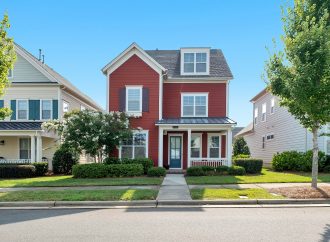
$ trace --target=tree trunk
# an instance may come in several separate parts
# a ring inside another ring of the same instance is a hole
[[[318,170],[318,154],[319,150],[318,145],[318,128],[314,128],[312,129],[313,139],[313,151],[312,168],[312,186],[313,188],[317,188]]]

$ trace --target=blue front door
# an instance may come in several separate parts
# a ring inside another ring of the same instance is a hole
[[[181,168],[181,163],[182,157],[181,158],[182,151],[181,153],[182,145],[182,137],[180,136],[170,136],[170,168]]]

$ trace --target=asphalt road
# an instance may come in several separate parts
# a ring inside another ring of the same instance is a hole
[[[136,241],[256,241],[286,241],[295,242],[330,241],[330,208],[317,208],[195,208],[119,209],[56,209],[34,210],[0,210],[0,242],[23,241],[40,241],[44,242],[53,241]]]

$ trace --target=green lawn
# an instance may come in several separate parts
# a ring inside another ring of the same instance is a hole
[[[205,188],[207,189],[192,189],[190,190],[192,198],[192,199],[201,200],[206,200],[227,199],[242,199],[238,196],[247,196],[249,200],[250,199],[280,199],[284,197],[280,196],[276,196],[271,194],[264,189],[211,189]]]
[[[36,187],[45,186],[49,187],[60,186],[90,186],[111,185],[160,185],[163,178],[140,177],[126,178],[108,178],[86,179],[80,179],[72,178],[72,176],[44,176],[46,177],[41,177],[21,179],[0,179],[0,187]]]
[[[148,189],[138,190],[128,189],[130,190],[76,190],[54,191],[25,191],[3,192],[0,193],[0,202],[9,201],[109,201],[122,200],[126,201],[137,200],[155,200],[157,196],[158,192],[157,190]]]
[[[198,185],[205,184],[232,184],[255,183],[288,183],[307,182],[311,182],[311,173],[291,173],[277,172],[271,171],[267,169],[263,169],[261,174],[259,175],[232,176],[210,176],[190,177],[186,177],[187,183],[191,185],[194,184]],[[330,174],[325,174],[319,173],[319,182],[330,182]]]

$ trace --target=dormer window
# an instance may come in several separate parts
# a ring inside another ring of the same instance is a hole
[[[209,75],[209,57],[210,49],[208,48],[193,48],[187,49],[189,48],[183,48],[185,49],[181,49],[181,75]]]

